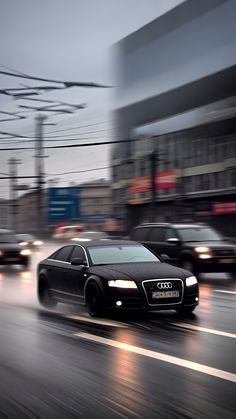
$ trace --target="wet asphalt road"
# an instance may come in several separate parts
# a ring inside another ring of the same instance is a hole
[[[200,305],[193,316],[186,318],[179,318],[175,312],[157,312],[146,315],[113,318],[98,320],[89,318],[85,309],[73,306],[59,305],[56,310],[46,311],[37,304],[35,267],[38,261],[51,253],[56,246],[47,244],[42,252],[34,253],[32,268],[26,271],[19,268],[0,267],[0,419],[5,418],[23,419],[32,418],[161,418],[236,418],[236,323],[235,319],[236,299],[236,282],[225,275],[209,275],[200,279]]]

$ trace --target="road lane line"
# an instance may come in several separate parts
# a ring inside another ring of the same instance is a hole
[[[123,328],[127,328],[127,325],[123,323],[119,322],[111,321],[100,319],[94,319],[82,316],[70,315],[65,315],[64,317],[68,319],[75,320],[96,325],[108,326],[112,327]]]
[[[231,382],[236,383],[236,374],[232,373],[222,370],[210,367],[206,365],[197,363],[184,359],[179,358],[162,353],[149,350],[139,347],[114,340],[95,335],[80,332],[73,334],[77,337],[91,341],[120,349],[131,352],[136,354],[141,355],[158,360],[186,368],[199,372]]]
[[[214,289],[214,292],[223,293],[236,295],[236,291],[230,291],[224,290]]]
[[[199,331],[203,332],[217,335],[231,338],[236,339],[236,334],[225,332],[218,330],[203,327],[190,324],[186,323],[171,323],[171,325],[177,326],[177,327],[195,331]]]

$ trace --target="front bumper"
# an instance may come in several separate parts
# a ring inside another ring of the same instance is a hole
[[[23,265],[27,264],[29,260],[29,256],[19,255],[10,256],[6,255],[7,256],[0,256],[0,265]]]
[[[203,260],[199,258],[196,259],[196,267],[199,272],[227,272],[236,271],[236,257],[223,257],[219,258],[213,257],[210,259]]]
[[[104,301],[104,305],[107,309],[128,310],[175,310],[184,307],[197,306],[199,303],[199,289],[197,284],[187,287],[183,283],[183,293],[181,297],[180,302],[173,301],[173,304],[168,298],[168,302],[161,300],[151,303],[144,289],[142,284],[138,284],[138,289],[124,289],[114,288],[108,289],[105,295]],[[118,302],[121,302],[121,305],[117,305]]]

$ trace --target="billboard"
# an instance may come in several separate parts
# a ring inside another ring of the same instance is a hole
[[[53,224],[60,222],[78,220],[80,217],[80,187],[53,187],[48,189],[48,223]]]
[[[170,170],[170,171],[158,173],[155,176],[155,189],[158,190],[175,188],[176,184],[176,171],[174,170]],[[151,175],[146,175],[148,176],[144,176],[136,178],[130,179],[129,183],[130,185],[129,190],[129,194],[143,193],[151,190]]]

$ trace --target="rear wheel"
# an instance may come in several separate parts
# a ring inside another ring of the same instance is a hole
[[[91,282],[93,283],[88,284],[86,291],[86,304],[88,312],[91,317],[97,317],[101,316],[104,312],[104,308],[102,306],[102,294],[98,286],[95,282]]]
[[[50,290],[46,281],[44,278],[40,278],[38,288],[38,298],[41,305],[47,308],[52,308],[56,307],[57,303],[52,297],[51,294]]]

